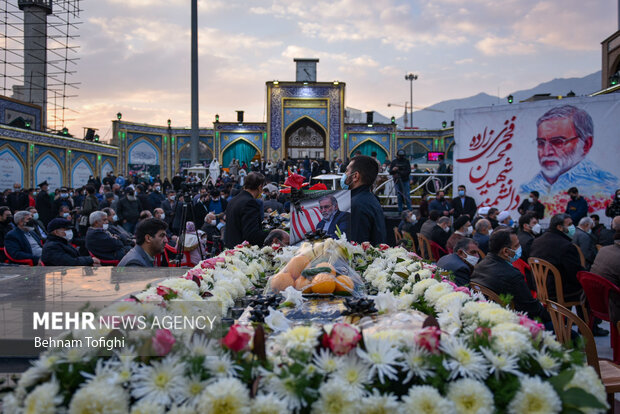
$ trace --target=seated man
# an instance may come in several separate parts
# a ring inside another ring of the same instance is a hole
[[[155,256],[164,252],[164,247],[168,241],[166,235],[167,225],[164,221],[154,218],[150,218],[139,223],[136,228],[136,246],[131,249],[122,259],[117,266],[127,266],[154,267]]]
[[[561,275],[564,298],[565,301],[576,301],[580,300],[583,290],[579,282],[576,277],[578,271],[584,270],[581,266],[578,252],[571,238],[574,234],[575,228],[572,223],[571,217],[567,214],[562,213],[554,215],[551,219],[548,230],[533,241],[530,251],[530,257],[535,257],[548,261],[557,268]],[[548,295],[551,300],[557,300],[555,288],[555,284],[548,281],[547,284]]]
[[[506,211],[503,211],[498,214],[497,218],[498,222],[498,227],[501,228],[508,228],[512,229],[513,225],[514,225],[514,221],[511,216],[510,212]]]
[[[534,240],[541,232],[541,227],[535,214],[535,213],[530,212],[521,216],[518,223],[519,227],[518,236],[520,244],[522,248],[522,253],[521,257],[526,263],[530,255],[531,246]]]
[[[447,241],[450,236],[450,217],[442,217],[437,220],[437,224],[434,227],[432,231],[431,240],[436,243],[440,246],[445,250]]]
[[[594,226],[593,220],[589,217],[583,217],[579,222],[573,237],[573,243],[580,248],[585,259],[585,266],[586,270],[589,270],[598,252],[596,245],[596,239],[592,233],[592,229]]]
[[[602,247],[598,253],[591,268],[591,272],[604,277],[609,280],[617,286],[620,287],[620,216],[616,216],[612,222],[612,228],[615,228],[614,245]]]
[[[446,250],[450,253],[454,252],[454,247],[458,241],[470,235],[473,231],[470,220],[468,216],[461,216],[455,220],[454,225],[455,232],[449,237],[446,243]]]
[[[429,212],[429,218],[421,225],[420,233],[428,239],[430,240],[432,237],[432,231],[441,215],[439,211],[435,210]]]
[[[455,278],[454,282],[459,286],[465,286],[469,284],[471,275],[475,265],[477,264],[480,259],[477,247],[477,243],[471,239],[467,238],[462,238],[454,245],[454,253],[441,257],[437,263],[437,266],[443,269],[453,272]]]
[[[5,237],[5,248],[7,253],[12,259],[21,260],[31,259],[34,265],[37,264],[42,253],[42,248],[41,241],[34,231],[34,221],[30,212],[24,211],[19,211],[14,214],[14,220],[16,228],[7,233]]]
[[[118,218],[115,211],[111,208],[104,208],[102,211],[107,214],[108,222],[108,232],[122,241],[125,246],[132,247],[135,245],[134,239],[133,235],[126,230],[121,226],[117,224]]]
[[[510,264],[520,258],[521,248],[517,235],[507,229],[501,229],[493,232],[490,238],[488,255],[476,265],[471,276],[471,281],[486,287],[498,294],[512,294],[515,310],[525,312],[530,319],[540,318],[547,329],[552,330],[551,317],[539,301],[533,298],[522,274]]]
[[[89,217],[90,228],[89,226],[86,236],[86,247],[89,252],[99,259],[108,260],[121,260],[130,249],[129,247],[124,245],[122,241],[117,237],[113,236],[108,230],[108,215],[101,211],[95,211]]]
[[[70,243],[73,237],[72,225],[70,221],[60,218],[55,218],[47,225],[48,239],[43,247],[41,261],[47,266],[100,266],[99,259],[88,256],[80,256],[78,250],[73,247]]]
[[[348,233],[348,223],[350,220],[350,213],[341,211],[339,210],[338,201],[333,195],[327,195],[319,198],[319,208],[323,218],[317,225],[317,230],[324,230],[327,235],[331,237],[336,237],[337,228],[343,233]]]
[[[35,223],[34,227],[35,229],[34,231],[39,237],[43,242],[45,242],[47,238],[47,233],[45,230],[45,226],[41,220],[39,220],[39,214],[36,209],[35,207],[29,207],[25,210],[32,214],[34,223]]]
[[[492,229],[491,224],[486,218],[481,218],[476,222],[475,229],[476,230],[473,236],[473,240],[477,242],[479,249],[486,255],[488,251],[489,238],[493,230]]]
[[[15,228],[14,224],[12,219],[13,217],[10,210],[8,206],[0,206],[0,247],[3,248],[5,247],[5,235]],[[0,261],[5,262],[6,258],[1,250],[0,253]]]

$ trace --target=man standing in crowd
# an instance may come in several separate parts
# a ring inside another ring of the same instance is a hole
[[[165,245],[168,241],[166,234],[167,225],[164,221],[154,218],[150,218],[144,220],[137,225],[136,232],[136,246],[131,249],[122,259],[117,266],[154,267],[155,256],[164,252]]]
[[[37,186],[41,189],[37,195],[35,205],[40,215],[40,219],[44,225],[47,225],[54,215],[52,205],[52,201],[48,192],[48,181],[44,181]]]
[[[371,185],[374,183],[378,174],[378,165],[371,157],[360,155],[353,158],[348,165],[345,173],[344,182],[346,188],[351,188],[351,226],[350,235],[347,235],[350,240],[359,243],[367,241],[376,246],[381,243],[385,243],[386,239],[385,217],[378,199],[370,190]]]
[[[21,184],[15,183],[13,186],[13,191],[8,197],[8,205],[11,209],[11,210],[15,212],[21,210],[25,210],[29,206],[27,193],[24,191],[22,191]]]
[[[614,237],[615,241],[612,245],[601,248],[596,257],[592,266],[591,271],[606,278],[620,288],[620,215],[614,218],[612,222],[612,227],[615,231]]]
[[[99,259],[88,256],[80,256],[78,250],[73,247],[70,243],[73,238],[72,226],[70,221],[60,218],[56,218],[51,220],[47,227],[48,239],[43,246],[41,260],[46,266],[100,266]]]
[[[19,211],[14,214],[14,221],[17,227],[5,235],[5,248],[8,256],[17,260],[32,260],[36,266],[42,253],[42,248],[41,241],[34,231],[34,224],[31,213],[25,211]]]
[[[579,195],[578,189],[575,187],[571,187],[568,191],[568,195],[570,196],[571,200],[567,202],[566,212],[572,219],[573,223],[578,223],[582,218],[587,216],[588,210],[588,203],[583,197]]]
[[[161,185],[160,183],[156,183],[153,188],[153,192],[150,193],[148,197],[149,205],[151,212],[154,212],[155,209],[161,207],[162,203],[165,199],[165,197],[162,192]]]
[[[545,206],[539,201],[539,191],[530,191],[529,198],[524,200],[518,209],[519,214],[523,215],[529,212],[533,212],[538,220],[542,220],[544,217]]]
[[[440,258],[436,265],[442,269],[452,271],[455,277],[454,282],[459,286],[465,286],[469,284],[471,275],[475,266],[478,262],[480,260],[477,243],[473,240],[468,238],[462,238],[454,245],[454,253],[446,255]]]
[[[123,227],[127,232],[132,233],[135,231],[135,227],[139,218],[140,208],[133,186],[129,186],[125,196],[118,201],[117,212],[118,218]]]
[[[176,201],[176,195],[173,190],[169,190],[166,195],[166,199],[162,202],[160,207],[162,208],[165,214],[165,220],[169,227],[172,223],[175,215]]]
[[[411,167],[409,161],[405,156],[405,151],[401,149],[397,153],[397,158],[392,161],[390,165],[390,173],[393,177],[395,190],[396,191],[399,213],[403,212],[403,199],[407,210],[412,210],[409,181],[411,171]],[[377,161],[376,157],[372,158]]]
[[[458,197],[452,200],[452,208],[454,217],[460,217],[464,215],[468,216],[470,220],[474,218],[477,208],[475,200],[471,197],[466,195],[466,187],[463,185],[458,185]]]
[[[536,216],[536,213],[532,212],[522,215],[519,219],[519,226],[518,237],[522,251],[521,257],[526,263],[530,255],[530,250],[534,239],[541,233],[541,227]]]

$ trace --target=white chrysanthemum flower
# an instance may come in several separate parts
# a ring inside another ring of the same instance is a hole
[[[397,380],[397,367],[401,365],[398,361],[401,355],[398,349],[394,348],[389,341],[383,341],[379,339],[364,338],[366,350],[365,352],[360,348],[356,348],[357,354],[361,359],[370,363],[370,375],[373,376],[377,375],[381,383],[385,383],[385,378],[393,380]]]
[[[26,414],[55,414],[57,405],[62,404],[62,397],[58,395],[59,389],[58,382],[52,381],[37,386],[25,399],[23,413]]]
[[[207,386],[200,397],[198,405],[198,411],[205,414],[250,414],[250,399],[248,390],[239,380],[232,378],[223,378]]]
[[[507,309],[499,307],[500,308],[493,308],[486,311],[478,314],[478,318],[480,322],[487,322],[493,325],[504,323],[509,323],[518,324],[519,318],[517,314]]]
[[[374,299],[375,305],[379,313],[388,313],[396,311],[398,303],[397,299],[392,292],[382,292],[378,293]]]
[[[449,309],[460,309],[463,303],[471,299],[467,293],[458,291],[449,293],[441,297],[436,301],[435,306],[438,309],[444,310]]]
[[[342,381],[332,379],[322,384],[319,389],[319,398],[312,406],[312,412],[319,414],[357,414],[356,400],[360,397],[360,393],[355,389],[347,385]]]
[[[301,351],[310,353],[316,346],[318,342],[318,337],[320,333],[319,329],[313,326],[296,326],[282,333],[275,338],[284,349]]]
[[[602,383],[600,378],[594,369],[590,365],[575,367],[576,371],[573,377],[566,388],[567,392],[571,388],[580,388],[593,395],[603,404],[607,407],[609,407],[607,400],[607,396],[604,385]],[[588,413],[597,411],[584,408],[583,410]]]
[[[9,393],[3,397],[1,406],[4,413],[14,413],[18,414],[21,413],[21,408],[18,400],[13,393]]]
[[[71,414],[124,414],[128,412],[129,398],[123,387],[104,382],[93,382],[77,390],[73,396],[70,403],[68,413]]]
[[[288,414],[289,412],[285,402],[279,399],[276,395],[272,394],[262,394],[257,396],[252,400],[251,405],[251,414]]]
[[[166,410],[165,411],[165,406],[161,404],[151,400],[143,399],[134,404],[131,409],[130,414],[164,414]]]
[[[562,409],[562,403],[559,397],[551,385],[536,377],[526,377],[521,380],[521,387],[507,407],[510,414],[519,414],[526,413],[530,414],[555,413],[559,413]]]
[[[481,354],[465,345],[462,339],[454,338],[448,338],[441,343],[440,348],[452,358],[445,358],[443,362],[446,369],[451,371],[449,379],[457,378],[458,376],[469,377],[477,379],[485,379],[488,375],[488,367],[485,359]]]
[[[372,393],[362,399],[359,409],[361,414],[390,414],[398,411],[399,407],[399,403],[397,397],[390,393],[382,394],[374,388]]]
[[[410,388],[408,394],[402,397],[402,405],[399,411],[403,414],[417,413],[424,414],[438,414],[453,413],[455,410],[454,404],[450,401],[440,395],[438,391],[434,387],[425,385],[426,386],[414,386]]]
[[[519,360],[517,356],[512,355],[500,354],[493,353],[490,349],[485,348],[481,348],[481,351],[486,358],[490,364],[489,371],[490,374],[494,374],[499,379],[501,373],[512,374],[518,376],[522,376],[523,374],[520,370],[518,364]]]
[[[168,410],[167,414],[197,414],[197,411],[193,408],[192,407],[185,404],[184,405],[178,406],[174,405]]]
[[[433,371],[429,359],[431,354],[425,349],[414,344],[408,351],[403,354],[405,363],[408,371],[404,383],[408,382],[415,377],[419,377],[423,380],[432,375]]]
[[[446,397],[455,404],[457,414],[492,414],[494,411],[494,400],[492,392],[487,388],[485,384],[473,379],[464,378],[454,382],[449,385]]]
[[[18,388],[26,389],[31,387],[41,379],[47,376],[51,373],[51,368],[59,361],[59,356],[47,354],[34,362],[33,366],[28,369],[23,373],[22,373],[18,382]]]
[[[203,391],[207,387],[207,382],[202,380],[197,376],[193,375],[188,378],[187,385],[187,389],[186,393],[188,398],[183,405],[194,408],[196,407],[199,401]]]
[[[417,298],[418,298],[423,295],[426,290],[430,287],[438,284],[439,282],[437,280],[430,278],[426,278],[428,279],[423,279],[420,281],[414,284],[411,290],[411,294],[412,294]],[[409,280],[413,280],[414,276],[415,275],[411,275]]]
[[[489,311],[497,309],[503,309],[500,305],[494,302],[484,301],[471,301],[464,304],[462,311],[462,315],[467,318],[478,318],[480,314],[483,314]]]
[[[297,394],[297,386],[295,377],[290,376],[282,379],[276,376],[272,372],[263,377],[265,383],[261,385],[264,390],[268,390],[276,395],[278,399],[283,401],[290,412],[293,412],[307,406],[307,402]],[[316,395],[316,390],[310,389],[306,392],[313,395]]]
[[[185,375],[185,365],[177,358],[169,356],[160,361],[154,361],[149,365],[139,365],[131,379],[131,394],[134,398],[152,401],[164,406],[169,406],[174,402],[182,402],[186,397],[186,391],[187,381]]]
[[[510,323],[502,323],[492,328],[492,335],[495,339],[493,342],[492,347],[496,352],[511,355],[520,355],[524,353],[528,353],[533,352],[533,348],[531,340],[531,335],[528,328],[518,324]]]
[[[189,291],[197,293],[199,292],[198,286],[193,280],[189,280],[181,277],[166,279],[158,284],[158,286],[167,287],[175,290],[179,292],[182,291]]]
[[[554,333],[549,331],[544,330],[543,332],[542,330],[542,342],[545,347],[554,351],[558,351],[562,350],[562,346],[557,340]]]
[[[313,354],[313,363],[321,373],[328,374],[333,372],[339,369],[342,365],[342,358],[337,356],[328,350],[323,348]]]
[[[540,351],[534,351],[533,356],[538,363],[541,367],[546,376],[552,376],[557,374],[559,370],[562,362],[554,358],[546,352],[544,348]]]
[[[98,359],[96,364],[94,373],[81,372],[82,376],[86,378],[85,384],[96,383],[102,383],[115,384],[119,382],[118,377],[117,364],[110,360]]]
[[[204,367],[213,375],[217,377],[233,377],[237,375],[237,372],[240,368],[234,364],[229,355],[229,354],[224,353],[216,356],[206,356],[204,363]]]
[[[194,356],[201,356],[216,355],[221,349],[220,345],[216,341],[212,341],[211,339],[204,335],[193,335],[187,344],[188,351],[190,355]]]
[[[334,374],[334,378],[340,379],[344,383],[361,390],[363,389],[364,385],[368,384],[371,380],[371,371],[368,364],[354,355],[347,355],[346,357],[342,358],[340,366]]]

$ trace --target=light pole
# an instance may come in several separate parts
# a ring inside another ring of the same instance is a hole
[[[389,103],[386,105],[389,107],[393,106],[400,107],[404,107],[404,116],[403,118],[404,128],[407,129],[407,125],[408,121],[407,116],[408,116],[407,112],[408,106],[408,101],[407,103],[406,101],[404,106],[399,104]]]
[[[409,118],[411,128],[413,128],[413,119],[412,115],[413,103],[412,97],[413,81],[418,79],[418,75],[412,73],[408,73],[410,74],[405,75],[405,80],[411,81],[410,82],[410,101],[411,105],[410,106],[410,120]]]

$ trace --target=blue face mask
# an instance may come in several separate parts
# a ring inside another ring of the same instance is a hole
[[[509,221],[509,225],[511,228],[514,224],[514,221],[515,220],[511,219]]]
[[[463,190],[459,190],[458,193],[460,197],[465,196],[465,191]]]
[[[568,236],[572,238],[574,236],[576,229],[574,225],[572,223],[568,228],[568,233],[567,231]]]
[[[515,252],[514,256],[509,259],[509,261],[511,264],[513,263],[521,257],[522,252],[522,248],[520,245],[519,247],[516,251],[511,249],[509,249]]]
[[[345,174],[344,173],[341,177],[340,182],[341,188],[344,190],[348,190],[349,186],[346,183],[347,175]]]

